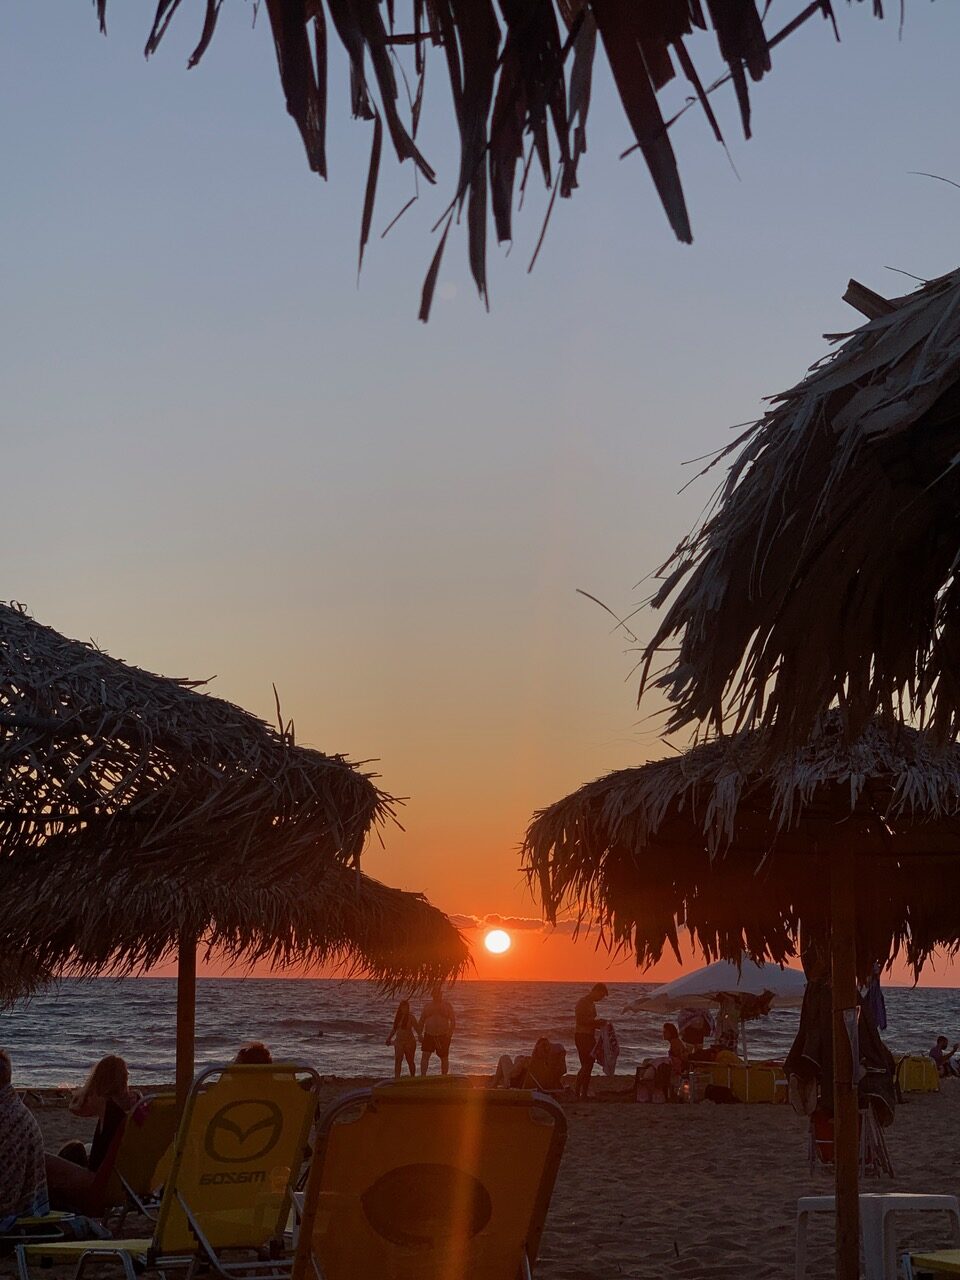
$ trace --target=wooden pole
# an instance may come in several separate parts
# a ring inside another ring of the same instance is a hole
[[[834,1116],[834,1146],[836,1213],[836,1280],[859,1280],[859,1121],[856,1077],[858,1064],[853,1061],[846,1015],[857,1015],[856,929],[856,865],[853,853],[843,850],[836,853],[831,865],[831,955],[833,1022]]]
[[[181,931],[178,952],[176,1031],[176,1096],[178,1113],[183,1114],[194,1076],[196,982],[196,962],[197,938],[187,931]]]

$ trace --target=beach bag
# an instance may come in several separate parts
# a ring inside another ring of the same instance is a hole
[[[708,1084],[704,1092],[704,1099],[719,1104],[725,1104],[738,1103],[741,1101],[731,1089],[726,1086],[712,1084]]]
[[[614,1076],[619,1052],[619,1043],[613,1025],[608,1022],[601,1028],[597,1028],[594,1056],[595,1061],[601,1066],[605,1075],[609,1078]]]

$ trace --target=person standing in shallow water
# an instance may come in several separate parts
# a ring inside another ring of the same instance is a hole
[[[606,1020],[597,1017],[596,1002],[608,998],[608,989],[604,984],[598,983],[575,1004],[575,1043],[580,1063],[580,1070],[576,1079],[576,1098],[585,1100],[588,1096],[589,1084],[596,1057],[596,1029],[606,1026]]]
[[[452,1036],[456,1026],[455,1014],[449,1002],[443,998],[441,985],[437,985],[432,989],[431,999],[424,1008],[420,1021],[421,1037],[421,1076],[426,1076],[431,1055],[436,1053],[440,1061],[441,1075],[447,1075],[449,1068],[449,1053]]]

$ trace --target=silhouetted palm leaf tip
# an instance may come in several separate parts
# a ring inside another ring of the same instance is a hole
[[[669,728],[705,721],[715,729],[762,723],[773,751],[803,742],[832,701],[842,706],[850,733],[855,734],[878,712],[908,715],[946,741],[960,732],[960,467],[960,273],[956,270],[902,297],[887,299],[852,281],[845,297],[872,319],[851,334],[827,335],[844,341],[797,386],[773,399],[771,410],[729,447],[737,453],[709,518],[672,554],[652,604],[668,609],[645,653],[648,674],[663,650],[664,668],[645,679],[665,692],[671,704]]]
[[[690,86],[687,104],[699,103],[718,142],[724,141],[708,95],[723,83],[732,82],[745,135],[751,134],[748,78],[757,81],[771,69],[771,50],[809,19],[820,15],[837,31],[831,0],[796,5],[789,20],[768,32],[763,22],[771,3],[758,0],[499,0],[342,0],[265,0],[287,109],[299,129],[312,171],[327,177],[326,134],[328,61],[333,31],[349,63],[352,116],[372,122],[373,132],[368,181],[361,222],[360,261],[370,232],[381,157],[384,123],[399,162],[408,161],[427,183],[437,176],[416,143],[429,53],[443,56],[460,143],[459,171],[450,204],[436,225],[444,228],[423,288],[420,316],[427,319],[450,224],[466,210],[470,267],[480,295],[487,299],[486,244],[489,199],[498,242],[512,239],[512,205],[532,166],[539,168],[552,195],[570,196],[577,185],[579,160],[585,151],[594,59],[599,37],[637,150],[643,155],[675,235],[687,243],[693,236],[668,128],[687,106],[665,119],[657,95],[680,72]],[[727,71],[705,86],[686,43],[697,32],[710,32]],[[201,36],[188,65],[196,66],[212,40],[223,0],[206,0]],[[181,0],[160,0],[145,52],[155,52]],[[105,30],[106,0],[94,0]],[[873,12],[883,17],[881,0],[873,0]]]
[[[523,863],[548,920],[573,909],[583,929],[594,927],[599,945],[634,954],[639,965],[655,963],[669,946],[679,958],[682,932],[705,958],[738,960],[744,950],[758,961],[782,962],[797,954],[801,928],[822,931],[829,920],[831,860],[843,849],[855,856],[857,875],[857,954],[864,965],[902,953],[917,972],[935,949],[960,950],[960,749],[935,745],[929,737],[893,721],[872,720],[852,742],[837,714],[832,712],[807,746],[771,760],[764,730],[747,731],[696,746],[685,754],[614,772],[587,785],[535,815],[525,838]]]
[[[227,952],[235,960],[339,964],[387,982],[422,984],[459,971],[467,961],[465,944],[449,920],[419,896],[387,888],[359,873],[359,858],[368,830],[393,816],[395,802],[346,759],[295,745],[292,721],[274,728],[240,708],[200,691],[201,682],[160,677],[110,657],[92,645],[70,640],[31,619],[20,606],[0,603],[0,955],[26,955],[46,973],[70,965],[76,972],[133,971],[154,964],[175,947],[183,931]]]

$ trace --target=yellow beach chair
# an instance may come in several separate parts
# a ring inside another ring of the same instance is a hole
[[[309,1175],[292,1280],[369,1280],[373,1277],[414,1277],[419,1280],[530,1280],[566,1137],[566,1121],[562,1109],[548,1096],[531,1091],[383,1084],[339,1100],[321,1119]]]
[[[135,1212],[155,1221],[158,1209],[157,1189],[162,1179],[155,1176],[160,1161],[172,1148],[178,1127],[175,1092],[156,1094],[143,1101],[127,1119],[113,1165],[103,1193],[103,1221],[112,1224],[114,1231],[121,1228],[128,1213]]]
[[[936,1092],[940,1090],[940,1080],[935,1063],[929,1056],[917,1055],[907,1055],[897,1062],[897,1082],[902,1092]]]
[[[955,1248],[923,1254],[904,1255],[901,1264],[901,1270],[906,1280],[926,1280],[926,1277],[960,1276],[960,1249]]]
[[[315,1112],[318,1077],[309,1066],[278,1064],[211,1068],[197,1076],[181,1120],[153,1234],[151,1238],[22,1245],[16,1250],[20,1280],[28,1280],[30,1265],[77,1263],[75,1277],[79,1277],[87,1264],[119,1263],[129,1280],[146,1270],[184,1267],[191,1277],[197,1269],[208,1269],[224,1278],[273,1276],[284,1267],[269,1258],[278,1251]]]

